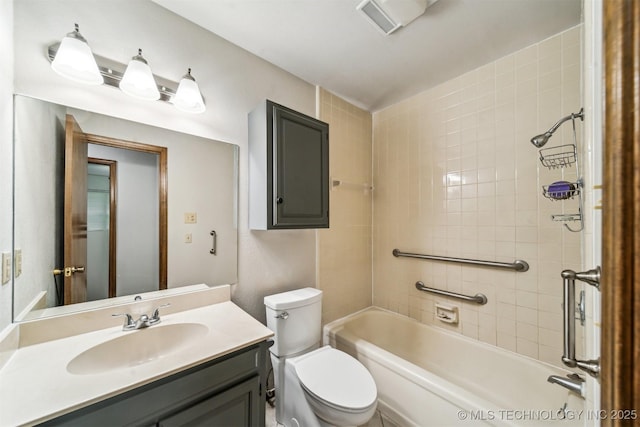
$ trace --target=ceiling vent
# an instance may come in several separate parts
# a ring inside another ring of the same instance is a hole
[[[365,0],[357,6],[357,9],[364,13],[371,22],[386,35],[391,34],[399,28],[407,25],[425,12],[426,8],[438,0]]]

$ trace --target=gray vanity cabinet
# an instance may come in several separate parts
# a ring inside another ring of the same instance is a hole
[[[225,426],[265,426],[266,359],[269,343],[264,342],[246,348],[108,399],[44,423],[45,426],[89,426],[93,427],[138,426],[155,426],[159,427],[196,426],[210,427]]]
[[[329,124],[270,101],[266,100],[249,114],[249,224],[251,229],[265,230],[275,229],[329,228]]]
[[[256,419],[259,415],[260,411],[258,407],[265,400],[257,398],[260,388],[259,378],[254,377],[225,391],[188,408],[170,417],[163,419],[158,423],[158,427],[172,427],[195,426],[209,427],[216,426],[249,426],[258,425]]]

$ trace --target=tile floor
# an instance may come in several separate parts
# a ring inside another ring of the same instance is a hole
[[[391,421],[383,415],[380,411],[376,411],[376,413],[372,419],[365,425],[360,427],[401,427]],[[282,424],[277,423],[275,417],[275,408],[272,408],[268,403],[266,406],[266,416],[265,423],[266,427],[283,427]]]

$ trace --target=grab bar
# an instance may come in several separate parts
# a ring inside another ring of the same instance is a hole
[[[402,252],[395,248],[392,252],[395,257],[406,257],[439,261],[453,262],[457,263],[478,265],[483,266],[487,266],[496,268],[509,269],[519,272],[526,272],[529,268],[528,262],[521,260],[517,260],[512,263],[506,263],[491,261],[468,259],[429,255],[410,253]]]
[[[210,235],[211,237],[212,235],[212,249],[210,249],[210,254],[215,255],[217,255],[217,234],[215,230],[211,230]]]
[[[480,305],[483,305],[487,303],[487,297],[483,294],[479,293],[474,296],[470,296],[466,295],[438,289],[425,286],[422,281],[418,281],[415,285],[416,289],[426,292],[442,295],[455,298],[462,300],[476,303]]]
[[[579,280],[589,284],[600,290],[600,267],[589,271],[578,273],[572,270],[566,270],[562,271],[561,275],[563,279],[563,296],[564,300],[563,307],[563,328],[564,334],[563,353],[562,360],[565,365],[572,368],[577,367],[585,371],[594,377],[598,377],[600,370],[600,365],[599,360],[577,360],[575,357],[575,279]]]

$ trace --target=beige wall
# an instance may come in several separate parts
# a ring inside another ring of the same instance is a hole
[[[9,38],[0,37],[0,45],[10,44],[17,53],[14,63],[8,61],[9,71],[0,66],[0,74],[12,73],[16,76],[13,89],[18,93],[76,108],[239,145],[238,278],[238,283],[232,286],[232,300],[261,321],[265,320],[264,295],[316,284],[316,242],[314,230],[295,230],[261,232],[248,229],[248,112],[267,98],[309,115],[314,115],[316,104],[315,86],[298,78],[151,2],[145,1],[113,0],[106,2],[90,2],[79,0],[58,0],[54,2],[35,0],[22,0],[14,2],[1,2],[13,21],[2,15],[2,22],[14,25],[0,25],[2,35],[8,32]],[[177,81],[190,66],[207,101],[207,112],[195,115],[181,113],[168,104],[139,101],[109,87],[79,85],[54,73],[44,55],[44,47],[60,39],[73,28],[74,21],[78,23],[95,54],[125,63],[139,46],[157,75]],[[4,293],[11,285],[5,285],[1,288],[0,319],[11,319],[10,296],[4,299]],[[1,185],[1,200],[10,200],[10,186]],[[26,269],[31,262],[31,253],[23,248],[23,261]],[[195,192],[209,188],[206,182],[196,184]],[[3,244],[2,250],[10,250],[11,243]],[[1,141],[11,141],[11,133]],[[190,269],[185,263],[178,268]]]
[[[371,305],[371,214],[372,192],[364,188],[366,184],[370,184],[372,179],[371,157],[372,117],[370,113],[354,106],[325,90],[319,88],[319,118],[330,124],[330,174],[333,180],[341,180],[344,184],[330,191],[330,229],[317,230],[317,279],[318,287],[323,290],[323,323],[331,321]]]
[[[466,336],[554,364],[559,364],[562,351],[562,284],[559,273],[566,268],[579,269],[581,265],[580,234],[567,231],[561,223],[551,221],[550,214],[578,212],[577,201],[551,201],[541,196],[541,186],[563,179],[575,180],[575,170],[546,170],[538,160],[538,150],[529,142],[530,138],[545,131],[561,117],[581,108],[581,26],[565,32],[512,54],[374,114],[374,148],[373,291],[373,304],[413,317],[425,323],[447,327]],[[523,273],[392,257],[393,248],[411,252],[509,262],[522,258],[530,264],[530,271]],[[429,286],[472,295],[480,291],[488,297],[488,304],[480,306],[419,292],[413,286],[420,279]],[[460,307],[460,323],[449,327],[434,317],[435,302]],[[552,137],[547,147],[572,143],[571,123],[567,123]],[[580,146],[582,124],[578,123],[578,142]]]

